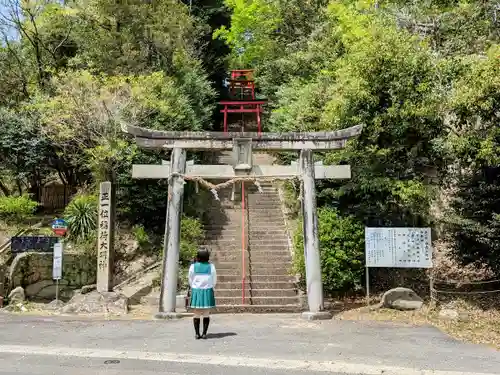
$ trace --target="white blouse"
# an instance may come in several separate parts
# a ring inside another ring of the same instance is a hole
[[[194,269],[194,264],[191,264],[189,270],[188,279],[190,287],[196,289],[208,289],[216,287],[217,278],[215,266],[211,263],[211,274],[195,274]]]

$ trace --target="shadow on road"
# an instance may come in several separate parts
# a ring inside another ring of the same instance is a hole
[[[236,336],[237,334],[233,332],[222,332],[220,333],[208,333],[207,335],[207,339],[219,339],[232,336]]]

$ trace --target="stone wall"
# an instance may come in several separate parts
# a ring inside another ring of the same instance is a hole
[[[50,253],[41,253],[31,252],[17,255],[11,265],[8,273],[9,289],[11,290],[19,286],[24,287],[27,298],[47,300],[55,299],[56,288],[55,283],[52,279],[52,273],[53,255]],[[62,299],[66,299],[71,298],[74,290],[96,282],[96,260],[86,255],[70,253],[64,253],[63,258],[63,271],[62,275],[63,279],[59,281],[60,287],[60,295]]]

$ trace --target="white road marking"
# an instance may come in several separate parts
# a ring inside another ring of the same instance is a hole
[[[212,355],[203,355],[192,353],[147,352],[123,350],[79,348],[63,347],[50,347],[10,345],[0,345],[0,353],[27,355],[40,355],[69,357],[136,360],[198,364],[261,368],[276,370],[290,370],[335,373],[373,375],[498,375],[498,374],[474,372],[449,371],[417,369],[378,365],[372,365],[334,361],[313,361],[232,356]]]

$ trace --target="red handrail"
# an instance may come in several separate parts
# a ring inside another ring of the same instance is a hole
[[[245,239],[245,183],[246,182],[242,181],[242,305],[246,304],[245,303],[245,287],[246,273],[245,250],[245,244],[246,246]]]

